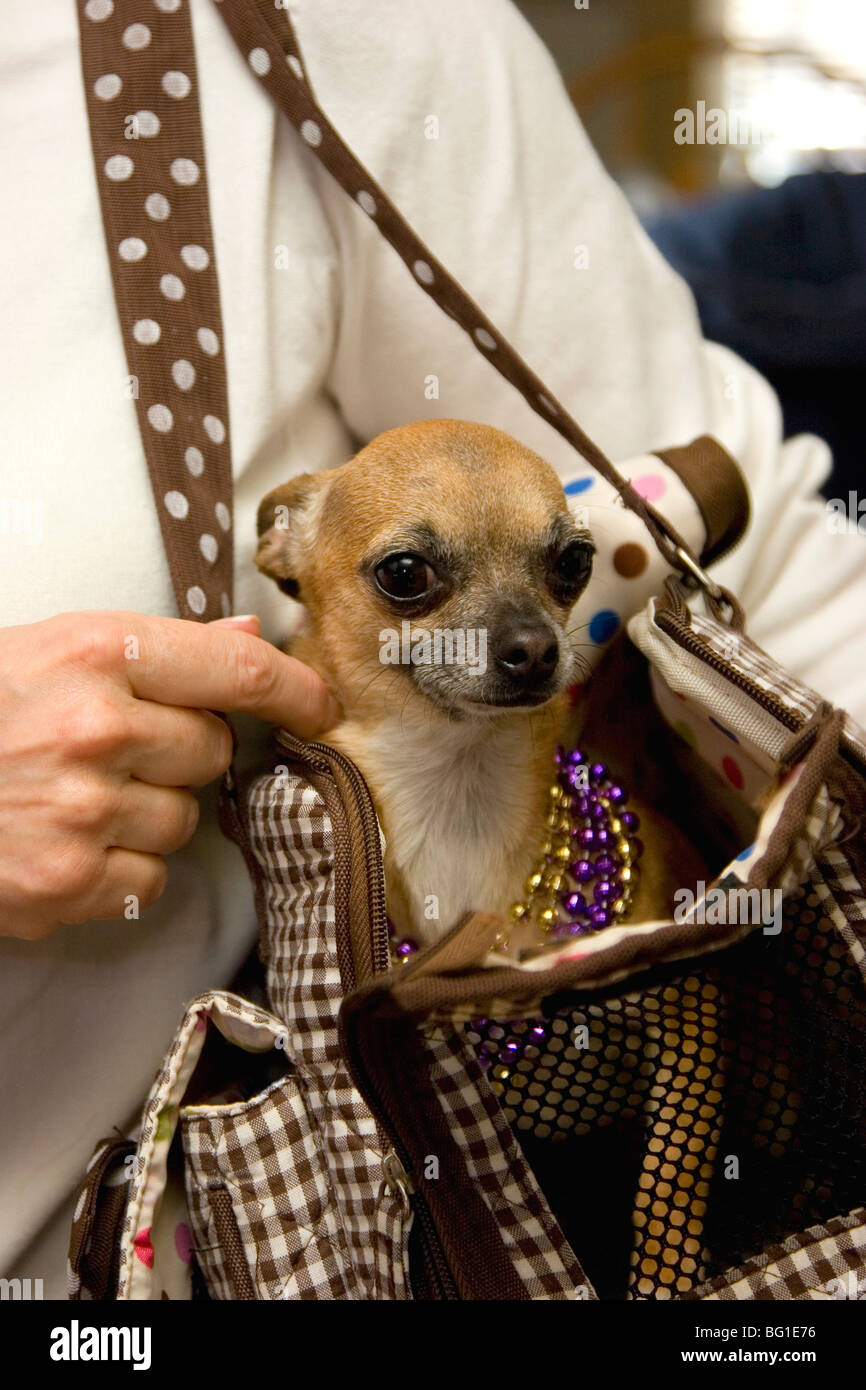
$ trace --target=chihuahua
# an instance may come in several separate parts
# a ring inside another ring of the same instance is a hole
[[[305,624],[290,651],[318,671],[342,705],[344,716],[326,740],[353,760],[368,783],[385,836],[387,912],[399,935],[427,944],[475,908],[507,917],[537,857],[557,743],[577,731],[567,688],[589,674],[575,635],[583,621],[579,601],[591,574],[593,539],[570,511],[560,480],[548,462],[506,434],[483,424],[439,418],[386,431],[339,468],[296,477],[267,495],[259,506],[257,566],[306,609]],[[655,841],[643,806],[645,858]]]

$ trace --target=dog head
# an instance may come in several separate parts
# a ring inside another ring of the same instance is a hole
[[[571,611],[589,579],[593,552],[591,538],[570,513],[558,476],[547,462],[503,432],[481,424],[446,419],[425,421],[383,432],[342,467],[296,478],[265,496],[259,508],[257,566],[307,609],[309,629],[298,653],[320,668],[348,716],[373,717],[395,708],[429,715],[434,708],[449,719],[484,718],[510,711],[526,711],[547,703],[575,678],[575,655],[566,630]]]

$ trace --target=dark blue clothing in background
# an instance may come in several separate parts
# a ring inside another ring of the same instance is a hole
[[[846,497],[849,489],[862,491],[865,481],[863,404],[866,393],[866,175],[831,172],[793,176],[775,190],[756,189],[686,204],[647,221],[647,230],[666,257],[693,289],[705,337],[731,347],[768,377],[781,398],[786,436],[808,430],[823,437],[834,450],[834,472],[824,489],[825,495]]]

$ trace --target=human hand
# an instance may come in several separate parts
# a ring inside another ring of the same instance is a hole
[[[202,787],[221,775],[232,761],[232,735],[214,710],[251,713],[309,738],[336,723],[340,709],[316,672],[260,638],[257,617],[231,618],[208,624],[123,612],[99,611],[65,614],[38,623],[0,629],[0,935],[37,940],[64,924],[121,917],[131,901],[143,909],[162,895],[167,879],[166,856],[190,841],[198,822],[199,804],[189,788]]]

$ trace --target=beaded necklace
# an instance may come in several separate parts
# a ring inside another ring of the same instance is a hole
[[[562,941],[598,932],[626,917],[634,898],[642,844],[636,834],[640,819],[626,807],[627,793],[602,762],[588,763],[580,748],[569,751],[558,745],[554,757],[556,775],[548,790],[545,833],[534,869],[525,882],[525,896],[509,909],[513,923],[538,925],[543,942]],[[504,1021],[482,1017],[466,1025],[466,1036],[495,1093],[500,1097],[508,1123],[532,1130],[541,1138],[557,1132],[554,1124],[572,1126],[578,1101],[573,1093],[576,1051],[569,1044],[567,1022],[561,1017]],[[409,937],[398,938],[389,920],[391,964],[406,964],[420,947]],[[555,1089],[548,1091],[549,1077],[563,1071]],[[495,943],[503,949],[509,948],[506,931]]]
[[[554,757],[556,776],[549,788],[545,823],[546,833],[533,871],[525,881],[525,897],[512,905],[509,916],[514,923],[535,923],[546,940],[559,941],[597,932],[626,916],[633,901],[642,846],[636,834],[639,824],[638,816],[626,808],[627,794],[602,762],[588,763],[581,749],[567,751],[558,744]],[[420,947],[409,937],[397,939],[390,922],[392,962],[405,964]],[[504,932],[496,944],[507,950],[508,940]]]

